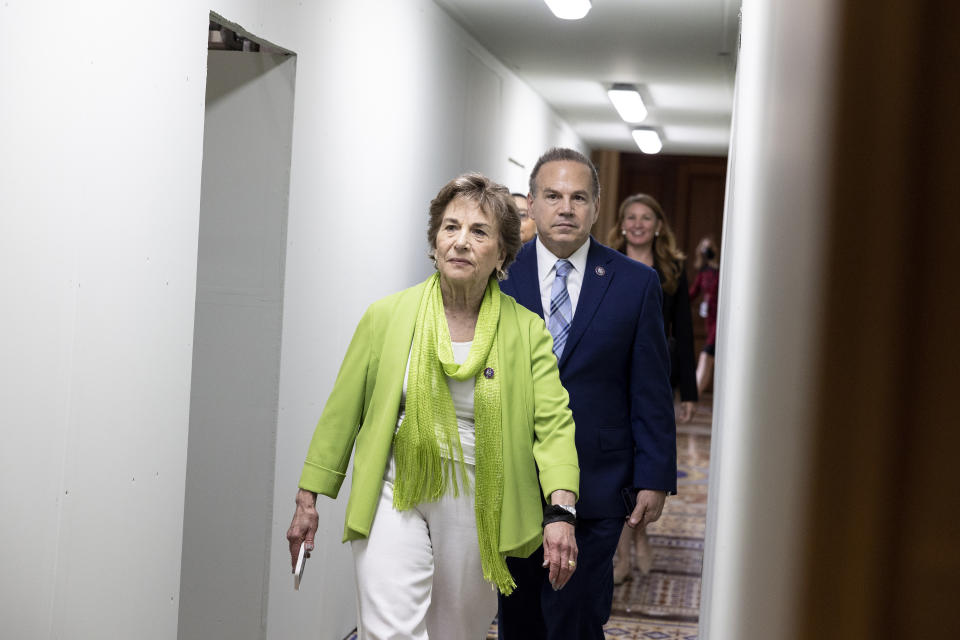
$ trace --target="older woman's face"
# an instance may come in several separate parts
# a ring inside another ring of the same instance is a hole
[[[480,208],[474,201],[456,198],[449,203],[444,211],[436,238],[436,254],[437,266],[442,277],[452,284],[468,285],[486,282],[492,273],[503,261],[503,253],[500,247],[499,230],[496,220]]]

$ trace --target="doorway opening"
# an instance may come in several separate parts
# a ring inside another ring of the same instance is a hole
[[[193,360],[178,629],[178,638],[224,637],[257,639],[265,637],[273,502],[287,219],[292,139],[296,54],[261,39],[211,12],[209,30]]]
[[[614,572],[615,587],[611,615],[606,630],[609,638],[619,634],[641,637],[696,637],[699,630],[704,561],[707,538],[707,507],[713,437],[713,394],[708,379],[701,388],[697,368],[710,341],[708,313],[701,313],[708,292],[690,294],[692,286],[701,279],[701,270],[713,269],[700,249],[704,238],[711,238],[716,247],[721,247],[728,163],[727,156],[655,155],[606,150],[594,152],[593,159],[609,193],[613,193],[593,230],[594,236],[631,256],[620,210],[636,216],[657,206],[664,219],[657,242],[676,251],[653,253],[654,266],[660,271],[663,288],[664,325],[671,357],[671,383],[675,391],[678,475],[677,494],[667,499],[662,516],[643,531],[625,528],[615,559]],[[670,283],[666,277],[669,253],[683,255]],[[640,193],[652,200],[631,200]],[[710,294],[715,314],[716,290]]]

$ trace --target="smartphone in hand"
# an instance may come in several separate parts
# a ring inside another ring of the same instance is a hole
[[[637,497],[639,489],[631,487],[625,487],[621,489],[621,494],[627,513],[627,519],[636,507]]]
[[[302,542],[300,546],[298,557],[294,573],[294,586],[295,590],[299,590],[301,581],[307,558],[306,553],[305,542]]]

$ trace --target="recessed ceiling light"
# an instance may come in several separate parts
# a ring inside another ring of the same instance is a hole
[[[641,123],[646,117],[648,112],[639,93],[633,85],[620,84],[616,84],[608,90],[608,96],[622,119],[628,123]]]
[[[581,19],[587,15],[591,8],[591,0],[545,0],[546,4],[557,18],[568,20],[576,20]]]
[[[648,154],[655,154],[661,151],[662,147],[662,142],[658,133],[655,129],[647,127],[641,127],[633,130],[632,135],[635,141],[642,152]]]

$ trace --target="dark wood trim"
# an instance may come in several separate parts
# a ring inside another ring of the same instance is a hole
[[[956,270],[960,231],[960,86],[956,74],[960,42],[953,30],[960,21],[960,4],[950,1],[844,0],[837,65],[837,105],[832,170],[833,183],[827,253],[826,306],[819,371],[819,396],[806,537],[804,586],[799,638],[960,638],[956,607],[960,600],[960,497],[956,460],[960,447],[960,335],[960,304]]]

